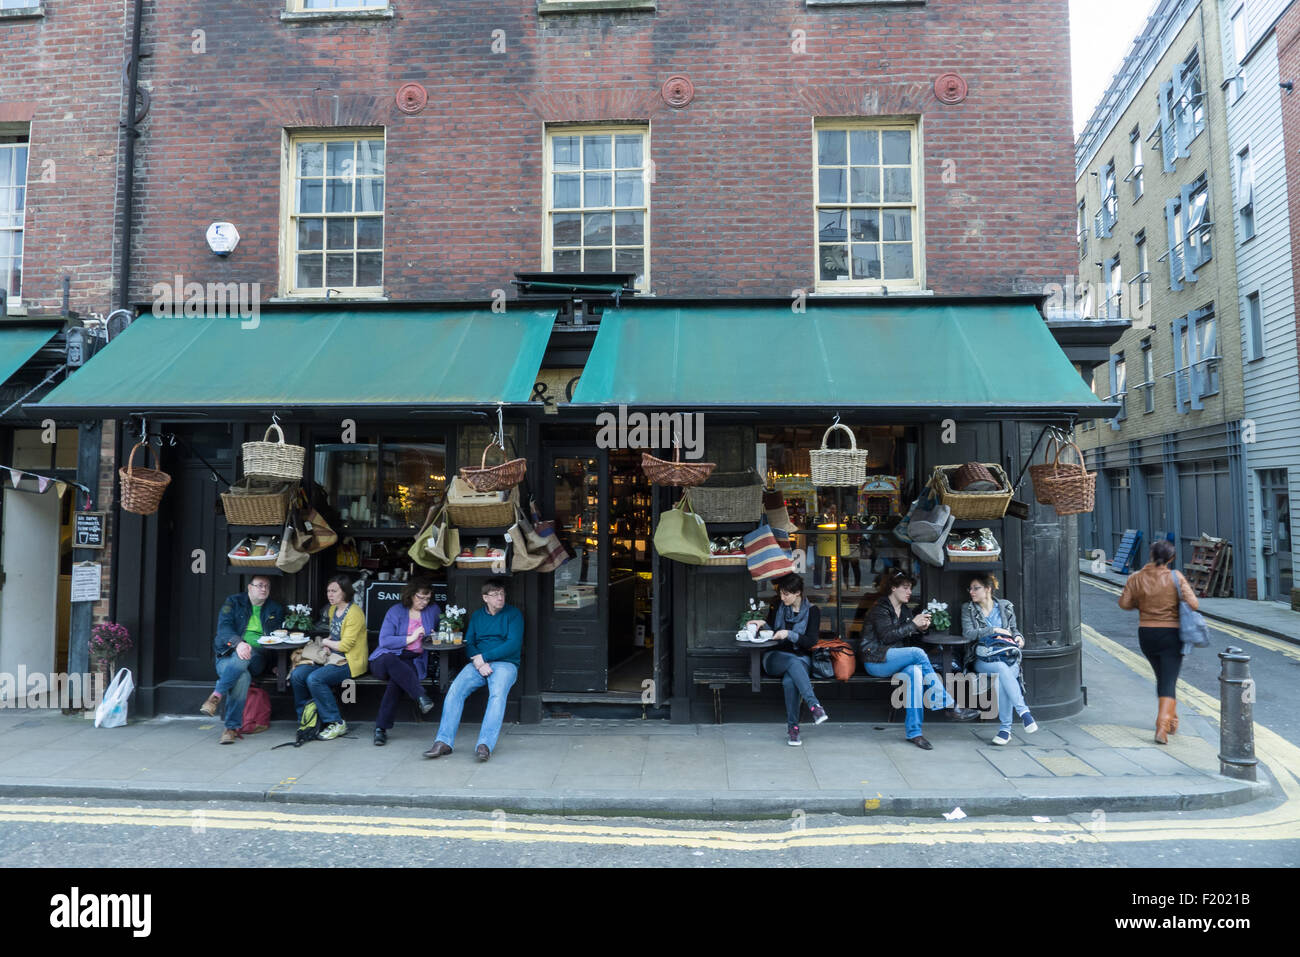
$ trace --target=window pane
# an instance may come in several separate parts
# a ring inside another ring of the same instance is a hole
[[[819,250],[820,272],[820,278],[824,280],[833,280],[848,275],[847,262],[847,247],[843,245],[822,245]]]
[[[884,165],[911,165],[911,133],[907,131],[882,131],[882,161]]]
[[[585,271],[600,272],[612,272],[612,249],[605,248],[603,249],[588,249],[585,253]]]
[[[322,286],[322,270],[323,258],[320,254],[298,255],[296,286],[300,288],[318,288]]]
[[[553,178],[553,208],[577,208],[581,206],[581,174],[571,173],[569,174],[556,174]]]
[[[350,180],[331,179],[326,181],[326,212],[352,212],[352,201],[353,185]]]
[[[584,214],[583,241],[585,245],[607,246],[612,244],[612,215],[608,213]]]
[[[884,173],[884,202],[912,202],[911,168],[885,168]]]
[[[364,140],[357,143],[357,174],[362,175],[382,175],[385,170],[385,144],[378,140]]]
[[[847,239],[846,224],[847,210],[843,209],[818,210],[818,238],[822,241],[842,241]]]
[[[841,203],[847,201],[845,174],[846,170],[830,168],[819,170],[819,201],[825,203]]]
[[[880,279],[881,275],[880,246],[868,243],[863,244],[855,243],[853,247],[853,278],[858,279]]]
[[[354,157],[355,148],[354,143],[350,142],[333,142],[326,144],[326,175],[333,176],[351,175],[354,171],[355,162]]]
[[[356,220],[356,243],[358,248],[368,248],[373,249],[382,248],[382,236],[383,220],[378,217],[361,217]]]
[[[818,132],[818,165],[847,165],[847,133],[842,130],[823,130]]]
[[[15,150],[0,143],[0,187],[10,186],[12,182],[12,157]]]
[[[326,255],[326,282],[329,287],[350,287],[354,285],[354,256],[349,253]]]
[[[619,212],[615,214],[615,242],[620,245],[640,245],[644,243],[644,213],[638,212]]]
[[[644,272],[644,249],[639,247],[619,248],[616,252],[616,269],[620,272],[636,272],[638,281]]]
[[[552,222],[552,242],[554,246],[577,246],[581,244],[581,215],[576,213],[554,214]]]
[[[298,249],[303,250],[318,250],[322,248],[324,228],[324,220],[317,218],[307,218],[298,220]]]
[[[878,242],[880,238],[880,222],[881,210],[852,210],[852,237],[854,241]]]
[[[298,207],[297,212],[304,213],[318,213],[322,211],[322,200],[323,190],[321,181],[304,180],[299,183],[298,200]]]
[[[642,153],[643,137],[638,134],[633,135],[619,135],[615,137],[615,165],[620,168],[635,168],[640,169],[643,165]]]
[[[882,210],[881,214],[883,222],[883,240],[888,241],[910,241],[912,237],[912,214],[910,210]]]
[[[616,174],[616,183],[615,206],[644,206],[643,176],[639,170],[631,172],[620,172]]]
[[[298,148],[299,166],[298,172],[299,176],[323,176],[324,143],[301,143]]]
[[[884,279],[908,279],[913,278],[913,267],[912,244],[887,244],[883,245]]]
[[[342,219],[330,219],[327,223],[327,248],[334,250],[341,249],[349,249],[353,247],[355,219],[347,218]]]
[[[581,249],[572,249],[570,250],[557,250],[553,252],[552,261],[552,271],[561,272],[581,272]]]
[[[558,136],[553,138],[553,169],[558,172],[579,170],[581,166],[581,158],[579,150],[580,138],[576,136]]]
[[[588,170],[607,170],[611,168],[611,155],[612,137],[608,135],[583,135],[583,145],[584,168]]]
[[[382,263],[383,257],[382,252],[370,252],[368,253],[359,253],[356,258],[357,272],[356,285],[361,286],[380,286],[382,282]]]
[[[356,189],[357,193],[356,206],[357,211],[372,212],[382,212],[384,200],[384,183],[382,179],[364,179],[357,182]]]
[[[850,147],[850,162],[854,165],[879,165],[879,130],[856,130],[849,133]]]
[[[611,176],[607,173],[601,174],[584,174],[584,206],[588,208],[593,207],[603,207],[612,205],[611,200]]]
[[[851,198],[853,203],[876,202],[881,201],[881,171],[879,167],[854,167],[850,169],[851,177]]]

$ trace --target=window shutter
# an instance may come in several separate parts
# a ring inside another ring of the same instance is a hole
[[[1172,110],[1172,97],[1174,86],[1172,82],[1161,83],[1158,96],[1160,116],[1161,144],[1161,153],[1163,169],[1166,173],[1174,171],[1177,152],[1175,131]]]
[[[1184,281],[1197,282],[1195,267],[1190,254],[1191,244],[1191,195],[1194,189],[1189,185],[1184,185],[1180,191],[1181,203],[1178,215],[1182,215],[1184,243],[1181,255]]]
[[[1183,250],[1177,247],[1177,236],[1175,226],[1176,218],[1179,214],[1178,207],[1178,200],[1166,200],[1165,206],[1167,225],[1168,245],[1169,251],[1167,257],[1169,269],[1171,290],[1178,291],[1182,289],[1183,267]]]
[[[1173,343],[1174,377],[1176,397],[1176,409],[1181,414],[1188,412],[1189,392],[1188,370],[1183,366],[1181,345],[1182,337],[1187,331],[1187,318],[1183,317],[1173,321],[1171,328]]]
[[[1209,368],[1201,359],[1217,355],[1217,323],[1210,324],[1215,311],[1212,306],[1191,311],[1188,318],[1189,348],[1194,349],[1196,365],[1192,379],[1192,392],[1191,399],[1193,408],[1202,408],[1200,399],[1211,392],[1212,377]],[[1201,340],[1205,339],[1203,349]]]
[[[1116,397],[1119,390],[1118,385],[1117,365],[1119,356],[1113,353],[1109,358],[1109,392],[1112,402],[1119,401]],[[1110,428],[1117,431],[1121,428],[1118,414],[1109,420]]]

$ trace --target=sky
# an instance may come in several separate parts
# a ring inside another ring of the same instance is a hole
[[[1090,117],[1119,65],[1156,4],[1156,0],[1070,0],[1074,130],[1077,136]]]

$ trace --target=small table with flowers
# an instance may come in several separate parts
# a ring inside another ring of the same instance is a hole
[[[440,694],[446,695],[449,684],[449,670],[448,659],[451,653],[459,650],[463,651],[465,647],[463,640],[459,642],[439,642],[426,639],[422,647],[428,652],[436,652],[439,657],[438,689]]]

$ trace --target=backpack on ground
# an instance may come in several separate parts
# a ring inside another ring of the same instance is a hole
[[[243,723],[239,733],[246,735],[258,733],[267,729],[270,725],[271,711],[271,702],[268,694],[261,686],[253,685],[249,688],[245,703],[243,717]]]

